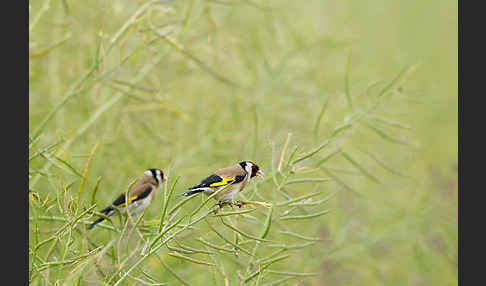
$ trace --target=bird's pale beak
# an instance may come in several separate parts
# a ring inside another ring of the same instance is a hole
[[[264,178],[264,172],[262,170],[258,170],[256,173],[256,175],[261,177]]]

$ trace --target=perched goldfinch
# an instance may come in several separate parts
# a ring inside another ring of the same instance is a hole
[[[162,186],[162,182],[165,181],[164,175],[162,171],[158,169],[147,169],[144,173],[133,185],[129,191],[127,196],[123,193],[109,206],[100,211],[107,216],[111,216],[116,212],[115,208],[124,213],[126,210],[126,197],[128,197],[128,206],[130,214],[136,215],[142,212],[151,202],[155,197],[156,191]],[[97,224],[104,220],[104,218],[99,218],[90,225],[89,224],[88,229],[92,229]]]
[[[183,194],[185,196],[190,196],[194,194],[202,192],[207,195],[210,195],[222,188],[228,185],[232,185],[227,187],[221,192],[214,197],[218,201],[218,205],[221,207],[225,204],[235,204],[234,198],[236,194],[243,190],[248,184],[251,177],[258,176],[264,177],[263,171],[259,169],[259,166],[250,161],[244,161],[235,165],[223,168],[218,170],[203,180],[197,185],[190,188],[189,191]],[[237,203],[237,205],[242,206]]]

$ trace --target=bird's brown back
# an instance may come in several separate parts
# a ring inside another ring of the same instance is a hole
[[[246,175],[246,171],[238,164],[235,164],[235,165],[227,167],[217,170],[217,171],[213,173],[222,177],[245,176],[243,175]]]
[[[139,195],[144,192],[147,187],[147,186],[152,185],[155,191],[157,188],[157,182],[152,176],[144,175],[143,176],[139,178],[131,188],[129,192],[129,196]]]

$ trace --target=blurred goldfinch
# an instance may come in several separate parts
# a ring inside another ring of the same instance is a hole
[[[116,212],[115,208],[123,213],[126,212],[126,197],[128,197],[128,206],[130,214],[136,215],[142,212],[152,201],[155,197],[156,191],[162,186],[162,182],[165,181],[163,172],[159,169],[147,169],[144,173],[133,185],[126,196],[124,192],[109,206],[100,211],[107,216],[111,216]],[[104,220],[104,218],[99,218],[90,225],[89,224],[88,229],[92,229],[97,224]]]
[[[214,197],[218,201],[218,205],[221,207],[225,204],[235,204],[234,198],[236,194],[243,190],[248,184],[250,179],[256,176],[264,176],[263,171],[254,163],[250,161],[244,161],[237,164],[217,170],[212,174],[203,180],[197,185],[190,188],[189,191],[183,194],[185,196],[190,196],[194,194],[202,192],[207,195],[210,195],[224,187],[228,186]],[[241,206],[238,202],[237,205]]]

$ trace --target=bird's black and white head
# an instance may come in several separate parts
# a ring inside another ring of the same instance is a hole
[[[262,170],[260,170],[259,166],[256,164],[250,161],[244,161],[239,163],[239,165],[249,174],[251,174],[250,177],[251,178],[255,176],[259,176],[264,177],[264,174]]]
[[[158,169],[154,169],[153,168],[146,170],[144,173],[144,175],[150,176],[157,182],[157,186],[160,187],[163,181],[165,181],[164,175],[162,170]]]

